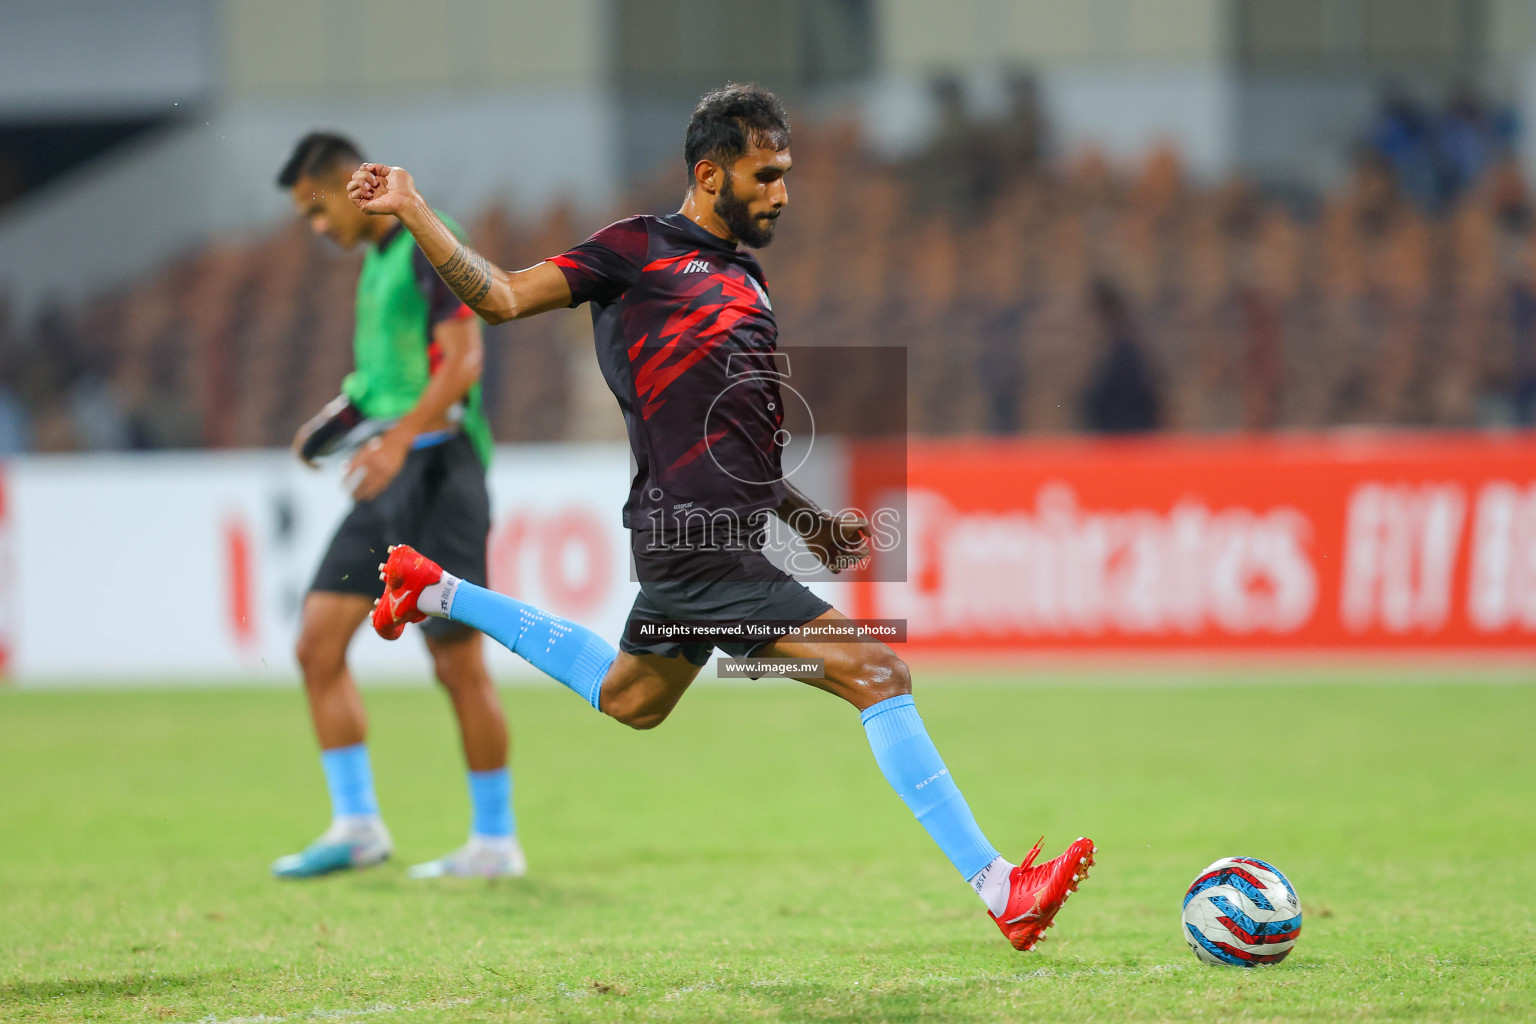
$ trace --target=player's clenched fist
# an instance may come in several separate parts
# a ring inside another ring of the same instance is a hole
[[[416,190],[412,176],[402,168],[364,162],[353,174],[347,186],[348,195],[357,206],[366,213],[378,215],[391,215],[400,213],[403,208],[420,198]]]

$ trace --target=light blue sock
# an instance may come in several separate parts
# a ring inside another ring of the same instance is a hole
[[[508,767],[483,771],[468,771],[467,776],[472,808],[472,834],[493,838],[505,838],[513,836],[516,830],[512,802],[512,779]]]
[[[321,751],[321,759],[332,803],[334,816],[366,816],[379,814],[368,750],[364,742],[355,745]]]
[[[449,611],[449,618],[485,633],[579,695],[595,709],[599,709],[601,684],[617,653],[613,647],[592,631],[580,625],[542,611],[516,599],[461,580],[455,586]]]
[[[1000,855],[986,839],[928,735],[910,694],[886,699],[864,710],[861,716],[874,756],[883,774],[961,875],[969,881]]]

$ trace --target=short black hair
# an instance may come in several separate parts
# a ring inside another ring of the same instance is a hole
[[[314,131],[300,139],[278,174],[277,185],[286,189],[294,187],[301,177],[313,177],[327,173],[344,164],[355,165],[364,162],[361,150],[347,137],[334,132]]]
[[[768,146],[780,152],[790,146],[790,130],[783,104],[773,93],[756,84],[732,83],[702,96],[688,122],[685,140],[685,158],[690,185],[693,179],[693,169],[700,160],[708,159],[723,164],[728,164],[746,153],[750,145]]]

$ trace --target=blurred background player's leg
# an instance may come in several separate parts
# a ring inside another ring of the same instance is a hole
[[[484,660],[482,637],[473,630],[451,621],[432,619],[421,625],[438,680],[448,694],[457,718],[464,752],[472,819],[467,843],[448,854],[410,869],[413,878],[453,875],[483,877],[519,877],[526,873],[526,861],[517,839],[512,807],[512,779],[508,763],[509,731],[501,704]],[[485,467],[470,440],[463,435],[412,453],[412,465],[421,468],[419,483],[392,509],[386,535],[390,540],[416,543],[456,574],[483,584],[488,578],[486,555],[490,526],[490,503],[485,481]],[[380,588],[378,564],[385,555],[372,552],[370,579]]]
[[[382,862],[392,854],[392,843],[380,817],[366,742],[366,717],[360,695],[345,659],[351,638],[370,610],[371,601],[361,595],[313,590],[306,596],[300,637],[296,649],[332,805],[332,825],[302,852],[282,857],[271,866],[275,876],[286,878],[312,877],[347,868],[363,868]]]
[[[412,868],[410,874],[414,879],[447,875],[502,877],[519,877],[526,873],[526,860],[517,838],[512,803],[512,780],[509,767],[509,733],[499,697],[484,661],[482,636],[477,631],[434,619],[423,627],[437,678],[447,693],[458,721],[466,764],[472,816],[469,840],[466,845],[441,858]]]

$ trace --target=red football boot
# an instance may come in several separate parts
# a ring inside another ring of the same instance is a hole
[[[1016,949],[1026,952],[1045,939],[1044,931],[1053,924],[1055,916],[1070,895],[1087,876],[1096,848],[1090,839],[1080,837],[1059,857],[1038,866],[1031,866],[1042,845],[1037,842],[1024,861],[1010,872],[1010,893],[1004,913],[1000,916],[989,914]]]
[[[406,624],[424,621],[427,616],[418,609],[418,601],[424,588],[438,582],[443,574],[442,568],[407,545],[395,545],[390,547],[387,561],[380,564],[380,577],[386,584],[384,594],[375,602],[372,618],[373,627],[380,636],[388,640],[399,639]]]

